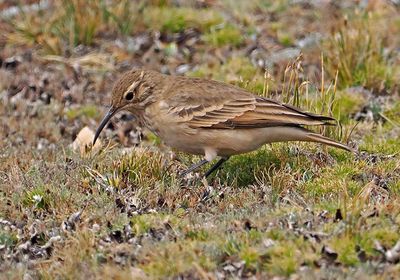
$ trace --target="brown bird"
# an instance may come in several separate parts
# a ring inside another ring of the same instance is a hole
[[[293,141],[302,141],[317,142],[346,150],[353,151],[348,146],[308,130],[301,126],[332,125],[333,118],[302,111],[295,107],[253,94],[241,88],[217,81],[179,76],[168,76],[154,71],[144,70],[134,70],[125,73],[116,83],[112,91],[111,107],[100,124],[95,134],[94,143],[102,130],[115,113],[122,110],[129,111],[145,126],[163,140],[168,146],[187,153],[199,155],[204,155],[204,159],[188,168],[183,174],[184,175],[213,160],[220,156],[220,160],[205,173],[206,177],[218,168],[233,155],[249,152],[257,149],[267,143]]]

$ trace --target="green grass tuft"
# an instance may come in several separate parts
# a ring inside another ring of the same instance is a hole
[[[232,47],[238,47],[243,41],[243,36],[240,31],[239,29],[232,25],[225,25],[221,27],[217,26],[215,27],[211,27],[209,32],[205,34],[203,38],[205,42],[212,45],[212,46],[219,47],[228,45]]]

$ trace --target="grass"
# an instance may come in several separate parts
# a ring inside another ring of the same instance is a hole
[[[136,15],[140,16],[140,5],[134,5],[129,1],[119,1],[110,6],[106,1],[97,1],[65,0],[51,2],[52,8],[45,8],[39,11],[39,16],[29,13],[21,12],[16,19],[11,19],[11,23],[15,28],[16,32],[9,35],[8,40],[16,44],[24,44],[29,46],[36,45],[40,46],[45,54],[61,54],[65,55],[68,50],[81,44],[89,46],[95,44],[96,38],[107,29],[118,32],[123,35],[129,35],[136,23]],[[51,9],[58,12],[49,12]]]
[[[355,14],[348,15],[335,29],[332,34],[325,42],[323,46],[324,51],[327,55],[327,70],[332,75],[339,69],[339,79],[341,87],[358,86],[362,86],[376,92],[381,92],[385,90],[390,94],[397,83],[397,79],[400,70],[396,62],[396,51],[393,49],[398,42],[387,37],[392,32],[382,32],[379,30],[390,30],[397,33],[399,26],[396,20],[392,21],[386,19],[383,17],[391,17],[387,10],[376,12],[356,11]]]
[[[205,34],[204,37],[204,41],[209,44],[216,47],[226,46],[227,45],[232,47],[236,47],[240,45],[243,41],[243,37],[239,29],[231,25],[224,25],[220,26],[215,26],[211,27],[209,33]]]
[[[66,116],[69,120],[73,120],[77,118],[84,117],[84,116],[90,118],[98,117],[99,115],[98,111],[96,106],[92,105],[87,105],[80,108],[69,109],[65,114]]]
[[[188,74],[191,76],[206,78],[222,81],[246,88],[255,92],[262,92],[263,86],[263,78],[262,71],[254,67],[251,63],[248,58],[237,56],[227,57],[226,62],[222,64],[216,61],[210,65],[211,64],[207,64],[201,65],[196,69]]]
[[[349,14],[348,18],[333,19],[320,8],[282,1],[264,2],[255,0],[238,3],[224,0],[198,7],[192,2],[179,6],[173,1],[143,1],[133,6],[131,1],[69,1],[54,1],[48,9],[18,15],[6,22],[15,25],[6,31],[0,73],[0,175],[0,275],[7,279],[34,278],[54,279],[111,278],[116,279],[215,278],[217,274],[227,278],[334,278],[371,277],[394,278],[398,273],[400,264],[387,262],[377,247],[391,248],[399,241],[400,207],[400,166],[399,149],[400,101],[396,92],[398,39],[394,36],[397,25],[392,6],[339,9]],[[94,129],[105,110],[113,81],[129,63],[173,72],[175,65],[189,65],[187,75],[210,78],[234,84],[260,95],[281,100],[313,112],[338,118],[342,126],[321,132],[359,148],[360,153],[356,155],[310,143],[276,143],[247,154],[232,157],[219,171],[206,181],[196,174],[182,179],[178,174],[200,157],[170,151],[155,136],[144,131],[139,146],[120,144],[136,130],[136,123],[125,116],[115,116],[114,129],[106,128],[105,143],[100,150],[82,155],[73,151],[71,145],[80,129],[86,126]],[[324,34],[320,51],[305,49],[301,57],[266,70],[252,64],[251,48],[256,47],[264,55],[295,45],[298,38],[304,38],[304,30]],[[146,64],[141,52],[126,54],[123,49],[125,42],[150,34],[152,45],[141,51],[154,60]],[[22,59],[15,68],[6,65],[13,55]],[[373,117],[356,121],[353,117],[364,110]],[[313,23],[315,14],[325,20],[318,30]],[[42,102],[40,97],[43,92],[51,96],[51,103]],[[95,51],[79,54],[81,48]],[[298,24],[289,24],[294,18]]]
[[[22,44],[30,46],[37,45],[41,47],[45,54],[64,54],[70,49],[80,45],[94,46],[104,32],[117,32],[124,36],[128,35],[146,28],[175,33],[184,31],[189,28],[194,28],[204,32],[211,31],[206,37],[211,39],[216,45],[232,43],[240,44],[240,33],[235,29],[229,26],[223,29],[231,34],[214,34],[215,26],[220,25],[223,21],[219,14],[211,10],[198,10],[190,7],[176,8],[158,3],[147,5],[142,1],[134,4],[130,1],[119,1],[111,4],[106,1],[59,0],[53,2],[51,10],[57,10],[56,14],[47,9],[40,10],[40,16],[21,12],[19,16],[9,22],[14,26],[16,32],[8,35],[8,41],[17,44]]]
[[[200,10],[189,7],[185,7],[177,8],[169,6],[149,6],[144,11],[145,17],[144,22],[149,28],[159,30],[163,32],[170,32],[174,33],[181,32],[189,28],[195,28],[201,31],[207,31],[213,26],[221,24],[223,21],[222,17],[217,13],[211,10],[201,9]]]

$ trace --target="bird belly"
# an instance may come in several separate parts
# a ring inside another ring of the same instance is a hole
[[[165,134],[160,131],[160,138],[164,141],[166,145],[181,151],[193,154],[204,155],[207,151],[214,150],[218,156],[229,156],[237,154],[246,153],[257,149],[264,144],[283,140],[284,142],[286,138],[281,135],[277,134],[277,128],[271,128],[238,129],[196,129],[196,134],[187,134],[182,131],[177,130],[172,135],[171,133]]]
[[[174,134],[165,134],[160,131],[159,136],[163,141],[166,145],[174,149],[191,154],[199,155],[203,155],[205,154],[205,150],[204,149],[205,145],[204,141],[200,141],[195,137],[191,135],[189,136],[184,133],[178,133],[180,132],[176,130]]]
[[[216,150],[217,155],[222,156],[228,156],[245,153],[256,150],[266,143],[265,134],[265,130],[257,128],[255,129],[217,129],[207,130],[200,131],[199,136],[200,139],[207,139],[205,145],[212,148]]]

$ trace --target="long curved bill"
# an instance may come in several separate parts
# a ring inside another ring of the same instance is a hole
[[[96,141],[100,134],[103,129],[109,121],[117,111],[117,109],[112,107],[111,107],[107,113],[104,117],[97,129],[95,135],[93,142],[93,146],[95,145]]]

